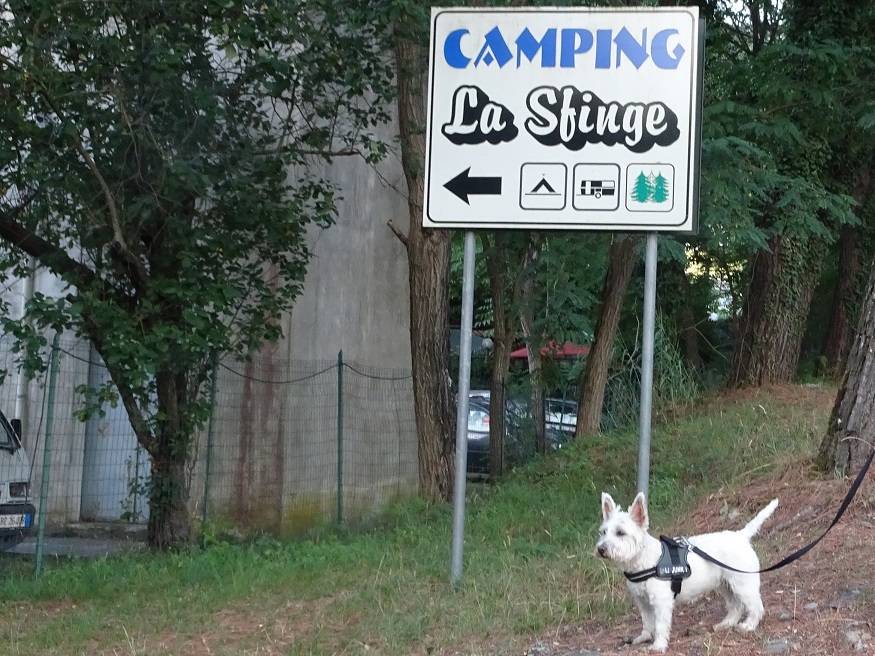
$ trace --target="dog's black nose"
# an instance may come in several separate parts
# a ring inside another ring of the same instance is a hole
[[[606,549],[603,545],[599,545],[597,548],[597,552],[600,557],[606,557],[607,550]]]

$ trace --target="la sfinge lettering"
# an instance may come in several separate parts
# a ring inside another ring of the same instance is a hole
[[[524,122],[525,130],[539,142],[548,146],[560,145],[574,151],[580,150],[587,144],[622,145],[636,153],[646,152],[656,145],[665,146],[672,144],[680,137],[677,115],[663,102],[643,103],[639,102],[621,103],[614,101],[605,102],[593,92],[569,86],[560,88],[542,86],[532,90],[525,101],[530,115]],[[493,144],[512,141],[518,134],[514,115],[505,107],[491,100],[487,94],[475,86],[458,87],[453,97],[451,119],[442,128],[443,135],[457,145],[489,142]]]

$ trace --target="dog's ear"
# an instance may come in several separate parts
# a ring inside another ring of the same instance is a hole
[[[602,495],[602,502],[601,500],[603,519],[606,520],[613,514],[617,511],[617,506],[612,497],[608,494],[603,492]]]
[[[636,496],[632,504],[629,509],[629,514],[635,523],[644,530],[648,530],[649,521],[645,496],[641,491]]]

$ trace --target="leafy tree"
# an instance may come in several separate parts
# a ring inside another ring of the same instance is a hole
[[[610,366],[624,301],[636,261],[634,255],[636,237],[629,235],[614,235],[611,242],[608,270],[605,276],[600,308],[593,341],[580,384],[575,438],[580,438],[593,433],[599,432]]]
[[[253,4],[184,0],[109,0],[60,3],[32,0],[6,2],[0,15],[0,143],[0,264],[7,275],[20,275],[27,255],[33,257],[67,284],[67,294],[57,299],[36,296],[26,309],[38,327],[70,330],[92,342],[106,365],[138,440],[151,457],[149,544],[158,548],[185,542],[190,536],[186,474],[193,436],[209,413],[202,389],[215,359],[227,354],[242,357],[262,343],[280,337],[279,319],[300,292],[309,255],[303,237],[308,225],[326,226],[333,220],[335,192],[309,164],[342,153],[378,157],[382,148],[366,131],[387,116],[381,108],[391,90],[391,78],[366,0],[281,0]],[[30,350],[46,342],[26,325],[3,321]],[[108,390],[90,390],[93,400]],[[368,93],[376,103],[359,102]]]
[[[490,296],[493,310],[492,333],[492,368],[490,380],[490,425],[489,429],[490,459],[490,475],[494,477],[503,474],[505,469],[505,438],[507,429],[506,414],[510,360],[518,318],[514,309],[514,301],[519,295],[520,276],[516,274],[520,269],[514,264],[520,259],[517,253],[520,236],[508,231],[495,231],[491,234],[487,233],[481,234],[490,287]]]
[[[845,124],[841,118],[843,102],[836,99],[864,79],[850,73],[851,51],[821,39],[806,41],[811,27],[802,27],[794,15],[787,21],[783,15],[794,3],[748,3],[748,12],[730,13],[709,28],[709,40],[703,149],[702,235],[695,241],[698,256],[717,264],[732,295],[736,321],[736,346],[729,374],[731,384],[752,384],[789,379],[795,374],[803,334],[813,292],[828,245],[836,241],[840,226],[855,222],[846,185],[834,176],[832,128]]]

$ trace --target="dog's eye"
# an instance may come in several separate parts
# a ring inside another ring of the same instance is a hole
[[[626,532],[621,529],[618,529],[616,532],[616,536],[619,537],[624,537],[626,534]]]

